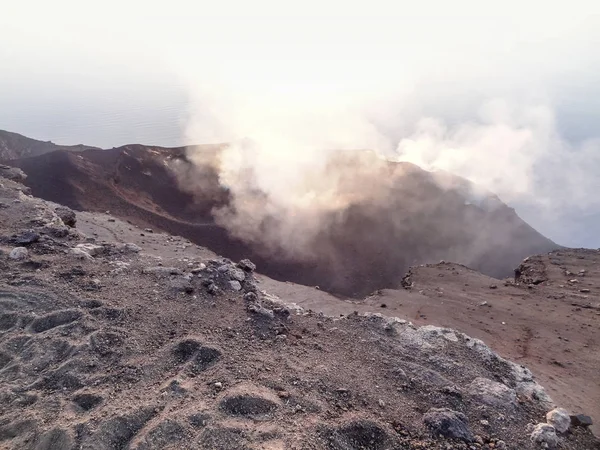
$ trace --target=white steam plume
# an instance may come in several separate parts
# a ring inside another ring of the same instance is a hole
[[[190,112],[185,131],[188,143],[230,142],[217,163],[220,183],[231,191],[234,207],[216,212],[217,219],[240,238],[264,241],[293,252],[302,252],[323,226],[324,214],[342,210],[351,203],[380,193],[386,183],[376,177],[383,160],[374,158],[337,168],[332,162],[337,150],[368,149],[385,158],[416,163],[429,170],[442,169],[464,177],[499,196],[543,232],[563,236],[546,220],[586,209],[600,209],[596,198],[600,147],[594,135],[574,143],[562,136],[556,115],[564,78],[594,67],[589,41],[599,28],[585,18],[562,9],[550,10],[540,21],[538,8],[509,3],[501,13],[488,15],[467,1],[454,11],[441,7],[440,17],[430,15],[427,9],[407,12],[405,16],[354,12],[344,16],[287,16],[281,12],[223,21],[209,27],[219,41],[214,48],[193,41],[171,52],[171,62],[190,88]],[[347,188],[354,172],[361,189]],[[571,72],[564,74],[563,63],[569,57]],[[189,158],[203,160],[192,148]],[[264,228],[271,218],[277,218],[276,225]]]

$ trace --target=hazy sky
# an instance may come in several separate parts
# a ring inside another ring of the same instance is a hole
[[[81,143],[109,147],[135,142],[164,145],[232,140],[249,137],[262,144],[265,154],[281,163],[304,163],[325,147],[372,147],[391,157],[416,162],[428,168],[451,170],[496,192],[534,226],[562,244],[600,247],[600,94],[600,1],[554,2],[531,0],[497,2],[463,1],[380,2],[316,1],[289,2],[261,1],[245,2],[119,1],[87,2],[64,0],[36,1],[3,4],[0,20],[0,127],[36,138],[68,144]]]

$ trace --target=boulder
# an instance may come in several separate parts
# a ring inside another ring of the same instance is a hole
[[[559,441],[554,427],[546,423],[541,423],[536,425],[531,435],[531,440],[534,444],[538,444],[541,448],[548,448],[552,449],[557,447]]]
[[[547,423],[553,426],[557,432],[561,433],[565,433],[569,429],[571,421],[570,416],[566,410],[562,408],[557,408],[547,413],[546,417]]]

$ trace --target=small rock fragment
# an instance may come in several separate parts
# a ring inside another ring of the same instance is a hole
[[[201,272],[206,269],[206,265],[203,263],[202,263],[198,265],[200,266],[191,269],[191,273],[193,274],[197,274]]]
[[[152,274],[160,276],[175,275],[183,275],[183,271],[175,267],[170,267],[157,266],[153,267],[143,268],[143,273],[148,274]]]
[[[272,310],[268,309],[261,305],[254,303],[247,305],[247,310],[263,316],[269,319],[273,319],[274,317],[274,313]]]
[[[207,290],[209,294],[213,295],[217,295],[219,293],[219,289],[217,285],[216,287],[216,284],[212,283],[207,286]]]
[[[258,297],[256,293],[254,292],[246,292],[248,293],[244,294],[243,298],[245,301],[253,303],[254,302],[258,301]]]

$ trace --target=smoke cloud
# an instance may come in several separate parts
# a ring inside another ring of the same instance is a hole
[[[489,16],[465,3],[451,12],[441,6],[439,17],[422,10],[411,11],[404,17],[353,10],[342,16],[287,16],[280,11],[234,19],[216,50],[189,44],[173,52],[171,61],[189,88],[191,101],[185,132],[187,141],[228,143],[211,164],[217,169],[219,185],[230,193],[231,204],[214,210],[215,219],[237,237],[264,245],[270,251],[306,257],[313,253],[320,234],[355,204],[385,203],[395,176],[383,180],[387,160],[413,163],[427,170],[451,172],[472,182],[465,195],[474,201],[494,192],[534,226],[563,244],[579,244],[572,221],[568,232],[562,229],[567,217],[600,209],[600,201],[594,193],[599,189],[600,141],[595,130],[577,136],[560,121],[573,110],[566,100],[576,94],[563,81],[578,81],[593,91],[591,71],[599,62],[590,46],[590,37],[599,34],[589,18],[561,9],[548,9],[542,18],[534,6],[527,10],[515,3]],[[445,189],[456,189],[456,177],[437,177],[438,184]],[[204,156],[191,146],[188,157],[204,168]],[[585,108],[575,113],[589,122]],[[360,149],[373,151],[369,156],[357,156]]]

